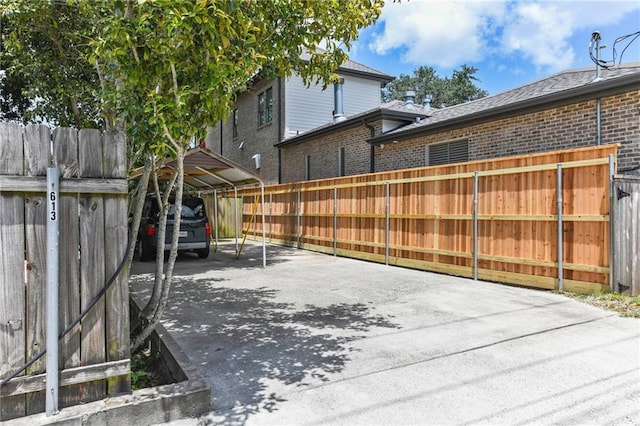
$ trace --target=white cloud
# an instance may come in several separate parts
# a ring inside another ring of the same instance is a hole
[[[419,64],[431,63],[446,68],[452,68],[462,62],[471,62],[481,60],[487,52],[486,38],[490,37],[494,21],[502,16],[505,3],[497,2],[469,2],[425,1],[413,0],[408,2],[386,4],[381,19],[384,24],[384,31],[380,34],[375,34],[370,45],[371,49],[378,54],[384,54],[393,49],[404,49],[402,60],[408,63]]]
[[[380,56],[397,49],[402,52],[401,61],[414,65],[430,65],[447,69],[454,68],[464,63],[471,64],[493,57],[520,57],[528,62],[539,71],[555,71],[571,67],[576,61],[576,52],[571,43],[571,38],[579,31],[598,29],[598,27],[617,23],[625,14],[631,12],[640,13],[640,7],[636,0],[628,1],[430,1],[411,0],[399,3],[387,2],[379,22],[379,32],[372,35],[369,48]],[[589,40],[585,40],[585,48]]]

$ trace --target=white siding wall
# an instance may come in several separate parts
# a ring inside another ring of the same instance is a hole
[[[334,90],[332,85],[323,90],[321,85],[306,87],[299,76],[295,74],[285,81],[285,135],[293,136],[329,123],[333,120],[334,100]],[[349,76],[344,76],[343,96],[344,102],[343,106],[346,117],[378,107],[380,103],[380,82]]]

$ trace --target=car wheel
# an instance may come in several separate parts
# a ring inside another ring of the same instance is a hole
[[[210,249],[208,246],[207,248],[201,249],[196,250],[198,257],[202,259],[207,258],[209,255]]]
[[[152,254],[150,250],[146,246],[143,241],[139,240],[137,243],[137,247],[138,259],[143,262],[144,262],[148,261],[152,259]]]

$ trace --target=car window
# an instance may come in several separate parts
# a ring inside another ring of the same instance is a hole
[[[204,217],[204,206],[202,202],[198,202],[195,206],[191,203],[191,205],[186,204],[186,203],[182,205],[182,218],[189,218]],[[168,213],[169,217],[174,216],[175,212],[175,205],[171,204],[169,207],[169,211]]]

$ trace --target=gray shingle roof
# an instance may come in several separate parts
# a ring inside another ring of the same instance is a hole
[[[376,80],[378,80],[386,83],[394,80],[394,77],[380,71],[357,62],[349,59],[338,68],[338,73],[342,72],[349,73],[371,77]],[[310,57],[310,54],[304,50],[299,57],[307,62]],[[317,49],[320,51],[322,49]]]
[[[624,77],[632,77],[637,76],[640,83],[640,63],[627,63],[610,70],[602,70],[599,81],[595,81],[595,67],[565,71],[543,79],[494,95],[483,98],[477,100],[432,111],[431,116],[418,122],[379,136],[369,141],[373,143],[380,143],[387,140],[413,134],[427,130],[431,127],[440,127],[456,121],[502,112],[510,108],[516,109],[529,105],[551,101],[551,97],[560,97],[564,94],[571,96],[577,89],[596,90]]]

